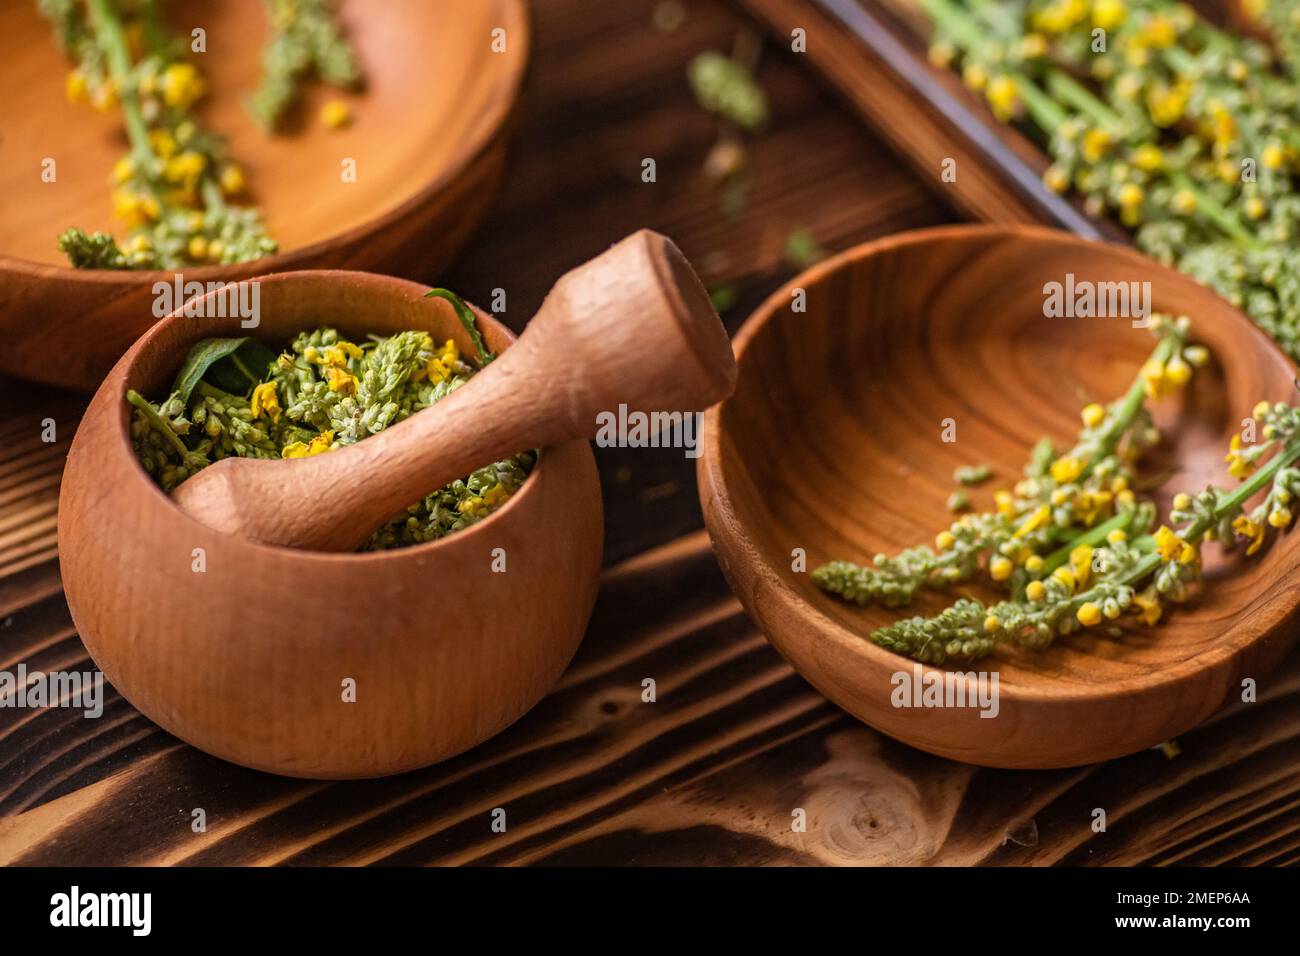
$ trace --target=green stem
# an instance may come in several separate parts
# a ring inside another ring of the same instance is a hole
[[[87,0],[94,23],[96,42],[104,54],[121,104],[128,136],[137,159],[148,163],[155,159],[149,139],[148,127],[144,120],[132,81],[132,67],[128,45],[120,16],[113,0]]]
[[[129,403],[142,412],[149,423],[183,458],[187,458],[191,453],[181,440],[169,423],[164,420],[147,400],[133,389],[128,391],[126,396]]]
[[[1047,74],[1047,90],[1049,94],[1073,106],[1078,110],[1090,116],[1095,123],[1117,136],[1123,122],[1121,117],[1066,72],[1053,67]]]
[[[1260,248],[1261,244],[1257,238],[1239,222],[1233,214],[1224,208],[1198,187],[1188,175],[1180,170],[1170,173],[1170,180],[1177,188],[1194,196],[1197,202],[1197,211],[1223,232],[1251,248]]]
[[[1127,511],[1116,515],[1107,521],[1076,537],[1051,554],[1045,559],[1043,567],[1043,576],[1050,575],[1052,571],[1065,564],[1074,550],[1081,546],[1094,546],[1104,542],[1113,530],[1125,530],[1131,523],[1135,515],[1135,511]]]
[[[1236,490],[1221,500],[1210,517],[1198,519],[1181,531],[1179,537],[1191,544],[1199,544],[1208,530],[1218,524],[1224,516],[1236,510],[1270,483],[1278,471],[1300,459],[1300,439],[1293,439],[1294,444],[1285,448]],[[1166,559],[1157,552],[1146,556],[1118,580],[1120,584],[1134,587],[1157,569]],[[1092,598],[1100,596],[1100,589],[1094,589],[1074,597],[1069,606],[1073,611]]]

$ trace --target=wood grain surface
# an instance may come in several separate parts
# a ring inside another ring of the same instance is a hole
[[[380,781],[340,784],[306,783],[240,769],[186,747],[110,693],[103,718],[91,722],[64,710],[0,712],[0,861],[29,863],[848,863],[1297,863],[1300,857],[1300,661],[1295,656],[1262,691],[1260,703],[1230,708],[1179,741],[1179,756],[1150,750],[1124,760],[1070,771],[992,771],[944,760],[891,741],[838,710],[799,678],[752,626],[727,588],[700,525],[693,464],[673,451],[597,449],[606,507],[606,569],[589,633],[557,689],[503,736],[433,769]],[[650,26],[655,0],[593,5],[585,0],[539,0],[535,7],[536,50],[508,184],[488,223],[453,270],[428,277],[486,305],[497,287],[508,292],[507,322],[523,324],[555,277],[639,226],[652,226],[675,238],[711,284],[735,288],[732,327],[795,271],[782,256],[789,230],[805,227],[828,250],[953,217],[921,182],[806,72],[806,62],[768,46],[758,71],[773,103],[773,123],[749,148],[750,202],[739,222],[728,221],[702,164],[718,128],[693,106],[683,73],[690,57],[704,49],[729,50],[738,29],[758,25],[726,0],[692,0],[678,29],[661,33]],[[55,562],[55,485],[82,400],[9,380],[0,382],[0,650],[0,666],[86,667],[86,654],[68,617]],[[660,160],[657,184],[639,183],[640,160],[650,153]],[[58,445],[39,440],[45,417],[58,422]],[[641,680],[657,679],[657,703],[641,703]],[[508,831],[492,834],[489,813],[507,809]],[[1089,827],[1096,807],[1108,812],[1107,834]],[[208,832],[193,832],[191,812],[206,809]],[[807,811],[807,832],[792,831],[792,810]]]

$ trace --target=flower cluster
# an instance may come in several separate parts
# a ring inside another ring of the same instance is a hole
[[[131,434],[136,453],[147,472],[167,491],[212,462],[231,456],[269,459],[308,457],[359,441],[434,404],[468,381],[477,369],[461,357],[453,340],[438,344],[426,332],[408,331],[358,344],[345,339],[336,329],[321,328],[298,335],[290,346],[250,380],[248,392],[236,395],[201,379],[187,397],[177,392],[154,404],[133,392],[127,396],[133,407]],[[529,452],[488,465],[418,501],[374,533],[366,549],[390,548],[433,540],[481,520],[510,498],[522,486],[536,458]]]
[[[1163,396],[1190,379],[1193,365],[1205,362],[1204,348],[1187,344],[1188,320],[1156,316],[1150,326],[1159,343],[1125,395],[1107,407],[1095,403],[1083,408],[1081,430],[1072,448],[1058,454],[1051,440],[1041,441],[1034,449],[1022,479],[1011,488],[996,491],[994,511],[963,515],[937,535],[933,547],[922,545],[908,549],[895,556],[877,555],[870,567],[835,560],[815,569],[812,580],[823,590],[860,605],[877,604],[895,608],[910,603],[919,587],[941,588],[967,581],[984,569],[992,580],[1015,592],[1056,573],[1080,544],[1123,541],[1128,534],[1146,532],[1155,516],[1152,506],[1138,500],[1132,488],[1135,462],[1160,439],[1146,406],[1146,398]]]
[[[1265,44],[1216,29],[1183,3],[1161,0],[919,0],[936,26],[931,59],[959,68],[968,87],[982,94],[1002,121],[1026,119],[1041,130],[1053,162],[1043,179],[1054,191],[1080,193],[1091,215],[1112,215],[1134,231],[1138,247],[1212,287],[1247,312],[1294,357],[1300,357],[1300,254],[1291,247],[1300,230],[1300,140],[1294,132],[1300,119],[1300,22],[1289,4],[1252,0],[1258,21],[1275,33],[1280,59]]]
[[[1167,524],[1156,525],[1155,504],[1133,498],[1127,470],[1120,491],[1092,481],[1102,468],[1127,469],[1132,457],[1115,451],[1112,435],[1135,439],[1134,422],[1150,422],[1127,402],[1165,393],[1171,370],[1196,346],[1185,347],[1186,324],[1164,321],[1164,337],[1127,396],[1108,410],[1093,405],[1084,411],[1085,427],[1074,450],[1058,457],[1040,444],[1015,491],[998,494],[998,512],[963,518],[937,537],[935,550],[918,546],[894,558],[879,556],[871,569],[836,561],[816,569],[814,579],[820,587],[847,600],[895,607],[908,603],[919,586],[945,587],[971,578],[982,569],[1009,597],[990,605],[967,597],[933,617],[912,617],[873,632],[872,640],[885,648],[930,664],[982,657],[1002,643],[1041,649],[1057,637],[1133,615],[1150,626],[1159,622],[1167,604],[1185,601],[1192,585],[1202,577],[1202,543],[1214,539],[1229,547],[1240,541],[1252,557],[1263,547],[1270,532],[1291,527],[1300,479],[1300,408],[1262,401],[1253,411],[1254,435],[1233,437],[1227,457],[1230,473],[1244,482],[1232,492],[1210,486],[1197,495],[1181,493],[1174,497]],[[1093,515],[1066,504],[1100,491],[1114,495],[1109,510]],[[1263,491],[1263,500],[1247,511],[1247,504]],[[1186,381],[1181,370],[1172,377]]]
[[[224,141],[199,123],[190,111],[207,94],[206,82],[196,67],[182,58],[182,48],[168,36],[159,19],[156,0],[40,0],[43,11],[52,19],[62,46],[76,63],[65,82],[68,99],[105,111],[121,109],[131,150],[112,170],[114,211],[130,234],[121,245],[110,234],[71,229],[59,236],[59,246],[74,267],[108,269],[178,268],[194,264],[247,262],[276,251],[276,243],[267,235],[257,210],[230,204],[246,190],[244,171],[228,157]]]
[[[334,0],[266,0],[272,34],[263,52],[261,82],[248,104],[253,116],[267,129],[275,128],[287,111],[299,99],[304,78],[312,72],[327,85],[346,90],[356,88],[362,79],[354,52],[344,37],[337,21]],[[340,101],[332,101],[322,110],[322,120],[331,126],[343,126],[348,120],[347,107]]]

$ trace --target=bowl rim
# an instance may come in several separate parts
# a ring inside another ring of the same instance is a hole
[[[194,527],[238,542],[243,546],[275,553],[291,553],[300,558],[328,561],[361,561],[371,563],[400,560],[410,556],[426,556],[441,546],[462,545],[487,526],[500,523],[496,519],[517,509],[517,503],[534,497],[538,484],[534,479],[548,461],[555,468],[556,456],[547,449],[537,449],[537,459],[519,490],[485,518],[459,530],[428,542],[372,551],[331,552],[268,544],[209,527],[181,510],[145,470],[131,444],[130,431],[131,413],[124,399],[114,403],[117,417],[111,427],[114,441],[120,443],[114,450],[127,458],[132,479],[141,481],[147,494],[151,494],[179,520],[192,523]],[[422,302],[429,287],[422,283],[382,274],[353,270],[316,269],[281,272],[240,280],[292,284],[305,281],[362,282],[375,288],[416,293]],[[119,361],[92,399],[91,407],[98,403],[101,392],[125,390],[127,380],[143,357],[150,352],[154,340],[165,327],[184,319],[184,304],[155,322]],[[502,335],[511,347],[519,338],[509,327],[466,300],[478,320]]]
[[[528,0],[501,0],[513,22],[505,24],[511,32],[512,43],[520,42],[520,55],[511,57],[500,86],[507,95],[493,98],[485,120],[480,122],[439,176],[426,184],[390,210],[360,223],[345,232],[333,233],[311,243],[246,262],[178,269],[130,270],[96,269],[78,269],[66,264],[42,262],[0,252],[0,274],[39,275],[42,279],[100,287],[116,287],[126,284],[150,285],[183,271],[187,278],[204,282],[259,277],[275,272],[292,271],[297,264],[317,259],[350,242],[385,231],[453,186],[475,162],[479,162],[493,147],[519,101],[522,84],[531,63],[533,48],[533,28]],[[249,275],[249,269],[256,269],[256,275]]]
[[[877,669],[919,665],[925,672],[964,673],[977,668],[939,667],[888,651],[828,615],[786,582],[766,555],[748,535],[715,535],[715,525],[727,523],[744,528],[729,491],[721,451],[721,412],[729,398],[705,411],[704,447],[697,466],[697,480],[709,534],[719,552],[746,552],[751,558],[745,562],[756,586],[751,591],[767,591],[775,601],[793,607],[811,626],[807,629],[816,640],[829,640]],[[747,318],[732,340],[739,374],[743,374],[743,355],[756,336],[790,299],[793,289],[820,282],[849,264],[888,252],[953,239],[1014,237],[1036,241],[1096,247],[1170,281],[1198,284],[1194,279],[1139,252],[1131,246],[1080,237],[1063,230],[1020,224],[961,223],[911,230],[871,240],[845,250],[799,273],[761,302]],[[998,681],[1005,699],[1036,703],[1082,701],[1102,696],[1114,700],[1137,698],[1157,688],[1171,688],[1193,679],[1204,670],[1220,666],[1275,634],[1288,621],[1300,620],[1300,603],[1288,609],[1273,601],[1253,629],[1257,633],[1244,645],[1221,642],[1151,673],[1123,677],[1102,688],[1043,680],[1032,684]],[[1238,308],[1222,299],[1223,310],[1242,326],[1242,336],[1253,336],[1295,371],[1289,357]],[[762,633],[786,656],[783,640]],[[711,509],[716,509],[723,521],[708,521]]]

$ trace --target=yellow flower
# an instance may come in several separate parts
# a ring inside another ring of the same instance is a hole
[[[1172,198],[1172,206],[1175,212],[1181,215],[1190,216],[1198,209],[1198,201],[1195,194],[1187,190],[1178,190]]]
[[[118,100],[116,84],[112,79],[107,79],[94,89],[91,94],[91,104],[94,109],[100,112],[110,112],[118,106]]]
[[[1015,537],[1021,538],[1046,525],[1051,520],[1051,510],[1049,506],[1043,505],[1026,518],[1015,532]]]
[[[510,497],[510,493],[502,484],[498,483],[485,491],[482,496],[487,506],[494,507],[508,499]]]
[[[1106,131],[1099,128],[1094,128],[1087,131],[1084,135],[1081,147],[1082,154],[1087,162],[1095,164],[1100,161],[1109,149],[1112,143],[1112,136]]]
[[[298,441],[286,446],[282,451],[282,459],[310,457],[322,453],[331,449],[334,439],[334,430],[329,430],[314,437],[308,445]]]
[[[1246,552],[1247,556],[1252,556],[1258,552],[1264,544],[1266,531],[1264,526],[1244,515],[1240,515],[1233,520],[1232,530],[1239,535],[1250,540],[1250,544]]]
[[[968,88],[977,92],[982,91],[988,82],[988,74],[986,69],[978,63],[970,63],[965,66],[962,75],[963,81]]]
[[[189,241],[187,245],[187,251],[190,259],[196,262],[201,262],[207,259],[209,252],[208,242],[206,238],[202,236],[194,236]]]
[[[1289,508],[1283,507],[1277,507],[1268,515],[1268,521],[1269,525],[1276,529],[1280,530],[1289,527],[1293,519],[1293,515]]]
[[[1224,460],[1229,466],[1228,471],[1231,476],[1240,479],[1248,477],[1255,470],[1255,463],[1247,457],[1240,434],[1234,434],[1231,440],[1230,449]]]
[[[1071,456],[1063,456],[1055,461],[1051,467],[1051,475],[1058,484],[1068,484],[1074,481],[1082,474],[1084,467],[1084,462]]]
[[[1135,595],[1134,600],[1143,621],[1149,626],[1153,626],[1159,622],[1163,612],[1163,608],[1159,599],[1158,593],[1154,585]]]
[[[282,409],[278,401],[277,391],[278,383],[274,381],[258,384],[254,389],[250,400],[251,414],[255,418],[265,415],[278,424]]]
[[[246,187],[246,181],[242,170],[238,165],[228,164],[220,172],[220,184],[223,192],[229,195],[235,195],[243,192]]]
[[[1048,42],[1042,35],[1035,33],[1029,33],[1020,40],[1017,46],[1017,51],[1023,59],[1035,59],[1045,56],[1048,51]]]
[[[1005,75],[999,75],[990,81],[985,92],[986,98],[994,114],[999,120],[1006,122],[1013,118],[1019,105],[1019,97],[1018,90],[1015,80]]]
[[[1043,179],[1044,184],[1055,193],[1064,194],[1070,187],[1070,176],[1061,166],[1052,165],[1044,172]]]
[[[1183,83],[1173,88],[1162,84],[1151,89],[1147,94],[1147,107],[1153,121],[1157,126],[1164,127],[1172,126],[1179,122],[1184,115],[1191,89]]]
[[[1081,545],[1072,550],[1069,561],[1074,572],[1078,586],[1082,587],[1086,585],[1090,577],[1092,560],[1094,552],[1092,547],[1085,545]]]
[[[328,384],[331,391],[349,395],[355,394],[358,382],[357,377],[340,366],[326,366],[326,375]]]
[[[1162,525],[1155,535],[1157,548],[1162,558],[1167,561],[1176,561],[1180,564],[1185,565],[1191,564],[1198,558],[1199,554],[1195,546],[1185,541],[1175,532],[1167,526]]]
[[[1067,588],[1071,594],[1077,589],[1077,581],[1072,570],[1065,567],[1060,567],[1055,570],[1052,575],[1053,579]]]
[[[1101,404],[1093,403],[1084,408],[1081,414],[1082,420],[1087,427],[1094,428],[1104,420],[1106,415],[1106,410]]]
[[[1010,577],[1014,569],[1013,563],[1006,557],[999,555],[992,558],[989,563],[989,571],[992,577],[996,581],[1005,581]]]
[[[1181,387],[1189,381],[1192,374],[1192,367],[1176,354],[1169,362],[1165,369],[1165,376],[1174,387]]]
[[[1261,154],[1261,160],[1265,166],[1271,170],[1281,170],[1286,164],[1286,150],[1280,145],[1275,143],[1267,145]]]
[[[1044,584],[1040,581],[1031,581],[1026,588],[1026,595],[1029,600],[1033,602],[1038,602],[1042,601],[1046,594],[1046,589]]]
[[[123,157],[116,162],[113,169],[113,180],[120,185],[124,183],[134,175],[134,163],[130,157]]]
[[[1107,536],[1108,543],[1113,544],[1118,544],[1127,541],[1128,535],[1126,531],[1122,529],[1116,528],[1109,532]]]
[[[1025,562],[1025,569],[1032,574],[1036,574],[1040,572],[1044,565],[1044,560],[1040,555],[1033,554],[1028,557]]]
[[[476,496],[463,499],[457,504],[457,509],[460,513],[475,516],[481,515],[484,510],[484,499]]]
[[[412,378],[418,382],[426,377],[431,383],[436,384],[454,375],[460,357],[458,349],[454,341],[449,339],[445,343],[441,350],[434,354],[423,369],[418,371]]]
[[[994,496],[996,505],[999,513],[1005,515],[1010,515],[1014,509],[1014,499],[1012,493],[1006,490],[998,490]]]
[[[956,540],[954,535],[949,531],[942,531],[936,537],[936,546],[939,551],[943,552],[952,548]]]
[[[930,63],[941,69],[949,67],[952,63],[956,55],[956,48],[949,42],[936,42],[930,46],[927,52],[927,56]]]
[[[162,91],[164,100],[168,106],[179,109],[187,109],[206,93],[206,85],[197,68],[188,63],[173,63],[167,67],[162,76]]]
[[[1080,623],[1087,627],[1092,627],[1099,623],[1102,619],[1102,613],[1100,608],[1093,602],[1085,602],[1078,610],[1076,616]]]
[[[1127,9],[1123,0],[1095,0],[1092,10],[1092,22],[1094,27],[1109,31],[1119,26],[1125,19],[1127,15]]]
[[[985,618],[984,625],[984,629],[986,633],[995,633],[1001,628],[1001,621],[994,615],[990,614]]]
[[[172,135],[166,130],[155,129],[148,134],[151,147],[158,156],[165,160],[170,158],[176,152],[177,146],[176,142]]]
[[[1119,190],[1119,202],[1122,208],[1129,209],[1138,209],[1144,203],[1145,195],[1144,191],[1141,186],[1135,183],[1127,183]]]
[[[69,72],[66,77],[65,84],[65,91],[68,101],[74,104],[85,104],[89,98],[89,84],[85,73],[78,69]]]
[[[1139,38],[1143,44],[1152,48],[1161,49],[1172,47],[1177,39],[1177,30],[1173,20],[1163,15],[1157,14],[1150,17],[1144,25]]]
[[[164,176],[169,182],[179,184],[187,191],[194,189],[207,164],[207,159],[203,154],[193,151],[186,151],[175,155],[164,163]]]
[[[1131,158],[1134,164],[1140,169],[1147,172],[1156,172],[1164,167],[1164,156],[1159,147],[1151,144],[1144,144],[1134,151]]]
[[[332,99],[321,108],[320,118],[323,124],[335,130],[341,128],[349,123],[351,119],[351,112],[346,102],[339,99]]]

